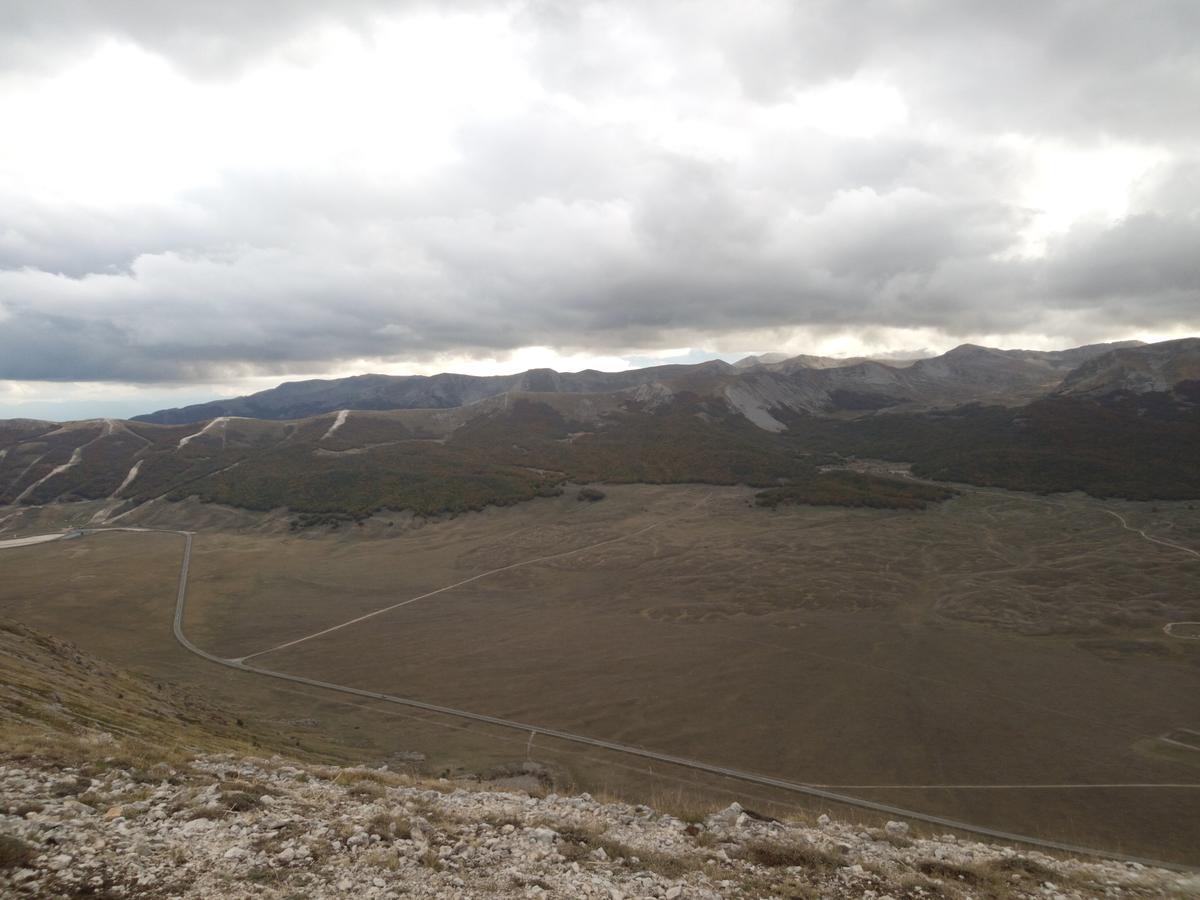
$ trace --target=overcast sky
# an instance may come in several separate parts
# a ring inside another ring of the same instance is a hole
[[[0,6],[0,415],[122,415],[267,387],[287,378],[360,372],[513,371],[533,366],[618,368],[676,357],[696,359],[772,350],[837,354],[947,348],[963,341],[1040,348],[1128,338],[1156,339],[1200,332],[1200,2],[742,0],[731,2],[390,2],[379,0],[5,0]]]

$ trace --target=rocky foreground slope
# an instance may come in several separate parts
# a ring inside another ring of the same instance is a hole
[[[169,684],[156,683],[93,658],[75,646],[14,622],[0,621],[0,897],[386,897],[712,898],[719,897],[839,898],[1183,897],[1200,895],[1200,877],[1121,863],[1066,859],[958,838],[911,834],[903,822],[877,828],[832,821],[779,822],[733,805],[721,811],[662,811],[582,796],[531,796],[470,782],[428,781],[386,769],[333,766],[275,755],[283,741],[269,731],[248,732],[236,718]]]
[[[445,782],[424,784],[385,770],[304,766],[283,760],[205,754],[179,766],[106,764],[106,746],[121,756],[112,740],[93,735],[94,761],[65,768],[9,754],[0,766],[0,889],[4,896],[213,897],[594,897],[598,898],[835,897],[1195,897],[1200,879],[1134,865],[1054,859],[1038,853],[944,837],[913,839],[902,822],[874,830],[827,820],[808,827],[764,819],[735,805],[691,823],[642,806],[598,802],[589,796],[563,797],[473,790]]]

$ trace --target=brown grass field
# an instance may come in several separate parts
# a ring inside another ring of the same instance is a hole
[[[331,534],[291,536],[278,526],[233,515],[196,538],[186,631],[201,647],[228,657],[260,651],[487,570],[653,528],[634,538],[497,574],[254,660],[261,666],[614,740],[808,783],[845,786],[845,792],[1010,830],[1167,859],[1200,863],[1200,790],[1192,788],[1014,788],[1006,785],[1200,784],[1200,753],[1159,739],[1181,728],[1200,732],[1200,642],[1165,636],[1166,622],[1200,620],[1200,560],[1126,532],[1105,508],[1157,537],[1200,548],[1200,516],[1185,503],[1104,503],[1079,496],[1044,500],[999,492],[972,492],[922,512],[753,507],[751,490],[693,486],[606,486],[607,500],[584,504],[567,495],[430,523],[388,516]],[[116,534],[3,551],[0,611],[158,678],[204,686],[211,696],[306,753],[383,761],[396,751],[421,751],[430,770],[487,769],[533,758],[548,763],[565,784],[620,793],[741,796],[760,806],[789,798],[604,753],[572,750],[513,732],[324,694],[213,666],[184,652],[169,636],[180,543],[176,536]],[[197,507],[182,504],[155,515],[184,527]],[[208,509],[207,527],[223,520]]]

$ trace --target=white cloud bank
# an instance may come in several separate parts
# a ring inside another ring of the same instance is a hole
[[[290,3],[15,0],[0,13],[0,310],[0,411],[12,411],[16,397],[91,399],[97,384],[121,384],[125,395],[247,389],[286,377],[352,371],[494,371],[539,366],[617,368],[668,348],[873,352],[978,341],[1037,347],[1200,331],[1200,117],[1200,8],[1191,2],[990,4],[714,3]]]

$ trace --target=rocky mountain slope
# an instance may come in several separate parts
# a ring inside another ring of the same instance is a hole
[[[1141,393],[1170,391],[1182,382],[1200,382],[1200,338],[1189,338],[1121,349],[1083,362],[1063,380],[1059,392],[1064,395],[1101,396],[1118,392]]]
[[[1049,898],[1194,896],[1200,885],[1196,876],[1133,864],[1065,858],[948,835],[915,834],[901,821],[873,827],[829,820],[782,822],[733,805],[719,811],[690,810],[674,815],[645,806],[573,796],[494,790],[473,782],[428,781],[382,768],[338,767],[272,755],[236,743],[221,720],[210,735],[192,697],[186,701],[25,627],[6,622],[0,629],[5,679],[0,697],[0,895],[16,897],[256,897],[471,898],[499,897],[690,898]],[[104,696],[93,714],[82,698]],[[154,697],[154,713],[140,711],[141,700]]]

